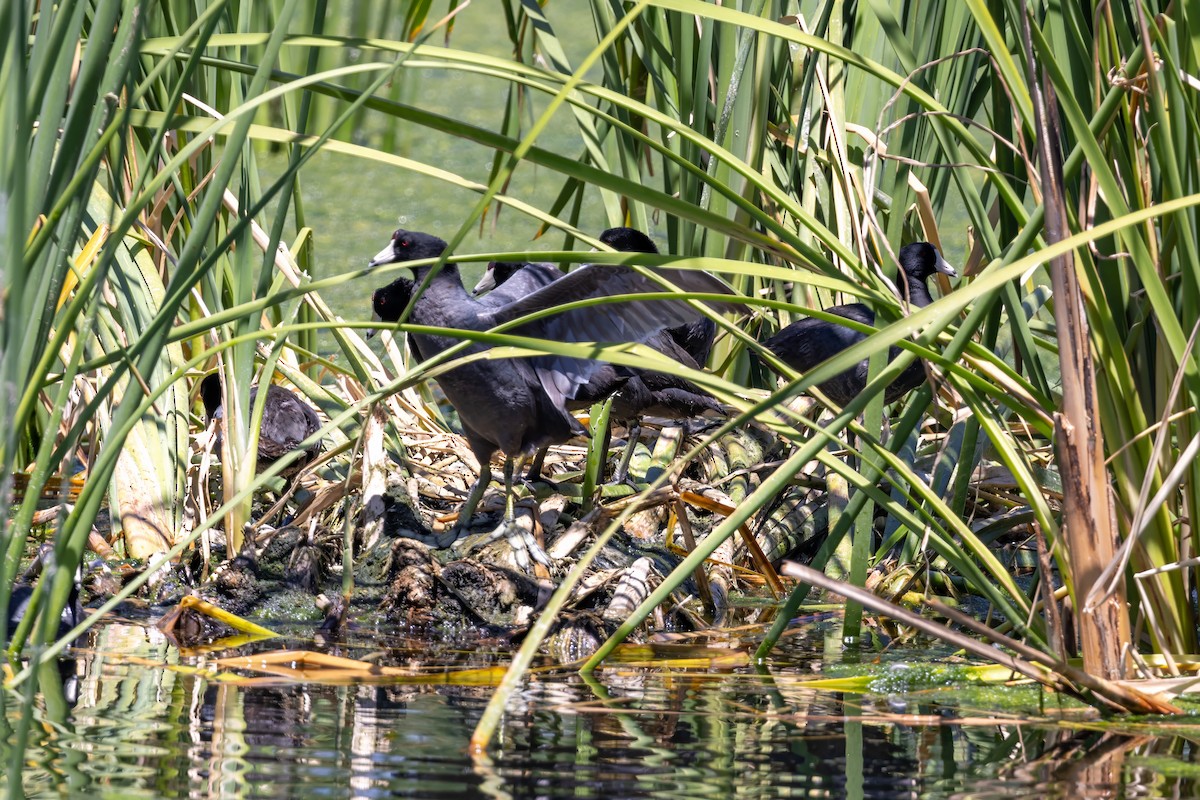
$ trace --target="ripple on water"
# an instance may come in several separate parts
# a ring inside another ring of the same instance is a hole
[[[295,685],[257,677],[243,684],[214,680],[191,668],[202,662],[164,649],[147,630],[114,625],[101,629],[72,669],[80,683],[75,704],[38,701],[22,781],[30,797],[395,797],[727,797],[1000,798],[1086,796],[1198,797],[1192,743],[1177,738],[1127,738],[1097,733],[1012,721],[964,725],[928,694],[928,683],[889,687],[889,694],[843,694],[806,689],[798,678],[812,673],[814,652],[791,651],[798,660],[774,662],[767,674],[603,669],[589,683],[572,674],[544,674],[533,677],[510,705],[488,762],[471,760],[466,745],[491,693],[489,687]],[[905,714],[893,714],[894,692],[902,692]],[[7,704],[9,726],[17,724],[22,709]],[[1089,752],[1110,754],[1088,764]]]

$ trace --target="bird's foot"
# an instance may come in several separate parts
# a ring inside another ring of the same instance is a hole
[[[627,487],[635,493],[641,491],[647,487],[647,480],[638,481],[634,476],[627,475],[620,479],[614,478],[608,482],[608,485],[615,487]]]
[[[478,509],[483,517],[476,517],[477,503],[468,502],[459,512],[456,519],[451,527],[439,533],[435,532],[431,535],[432,545],[435,549],[451,549],[455,557],[459,556],[461,546],[458,542],[464,542],[471,537],[470,528],[472,521],[490,516],[488,508]],[[465,552],[469,552],[472,547],[468,546]],[[490,506],[486,502],[484,506]]]
[[[642,491],[661,471],[651,466],[645,474],[635,476],[630,470],[628,462],[617,467],[605,485],[616,487],[627,486],[635,492]]]
[[[534,561],[548,568],[551,564],[551,560],[534,536],[532,530],[528,529],[518,519],[507,519],[490,532],[482,534],[462,549],[460,554],[465,555],[474,550],[505,538],[512,550],[515,565],[522,570],[530,570]]]
[[[452,548],[455,543],[465,530],[456,525],[447,530],[440,533],[434,533],[431,535],[432,545],[435,549],[443,549]]]
[[[401,531],[399,535],[404,538],[408,538],[434,550],[440,550],[450,548],[458,538],[461,532],[455,529],[440,532],[432,531],[427,534],[414,530]]]
[[[542,475],[534,477],[528,476],[521,481],[532,496],[536,497],[541,496],[539,492],[539,487],[546,487],[551,494],[560,492],[559,483]]]

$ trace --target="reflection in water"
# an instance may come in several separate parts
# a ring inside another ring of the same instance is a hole
[[[587,682],[578,676],[535,677],[510,708],[496,746],[487,756],[471,759],[465,745],[491,691],[487,687],[294,685],[257,677],[245,685],[217,680],[193,668],[210,664],[210,657],[182,657],[151,629],[113,624],[95,633],[95,645],[77,649],[75,663],[40,671],[22,783],[28,796],[151,797],[463,797],[862,797],[1192,797],[1200,788],[1188,774],[1195,749],[1181,739],[1118,736],[1015,723],[969,724],[927,700],[863,697],[805,690],[793,679],[807,664],[775,664],[769,673],[714,674],[612,669]],[[6,741],[11,743],[22,722],[19,696],[6,695]],[[79,693],[74,705],[61,687],[78,673]]]

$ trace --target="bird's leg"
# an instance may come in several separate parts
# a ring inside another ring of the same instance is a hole
[[[542,472],[545,457],[548,451],[548,447],[544,447],[539,449],[531,462],[527,473],[525,479],[528,482],[536,481],[542,478],[541,472]]]
[[[460,511],[456,527],[464,528],[468,527],[478,505],[491,479],[491,469],[489,463],[483,461],[477,482],[472,488]]]
[[[525,474],[524,481],[533,490],[532,484],[539,482],[548,485],[552,491],[557,491],[557,483],[549,479],[542,474],[545,458],[548,452],[548,445],[538,450],[531,462],[528,469]]]
[[[504,470],[505,496],[505,511],[502,525],[506,526],[511,524],[515,521],[513,489],[514,477],[518,470],[518,461],[523,465],[524,458],[520,455],[515,461],[513,457],[506,455]]]
[[[631,421],[626,438],[626,446],[621,461],[613,475],[612,484],[618,484],[625,483],[628,478],[628,470],[638,442],[640,437],[641,427],[640,420]]]
[[[513,551],[517,566],[522,569],[530,569],[530,558],[548,567],[550,566],[549,558],[530,532],[525,530],[515,519],[513,486],[514,474],[520,469],[511,456],[506,457],[504,470],[505,482],[505,510],[504,519],[498,527],[470,549],[489,544],[503,537],[507,539]],[[518,461],[523,462],[523,457],[518,457]]]
[[[505,465],[505,482],[506,500],[504,521],[489,537],[489,541],[504,535],[512,548],[518,565],[522,569],[530,569],[529,557],[547,567],[550,567],[550,559],[536,540],[532,532],[527,530],[516,522],[514,510],[514,495],[513,486],[514,476],[524,465],[525,455],[518,455],[516,459],[507,458]]]
[[[438,549],[449,547],[466,531],[474,514],[475,510],[491,480],[491,471],[490,464],[484,459],[480,464],[480,471],[478,479],[460,508],[457,520],[452,528],[435,539],[435,544]]]

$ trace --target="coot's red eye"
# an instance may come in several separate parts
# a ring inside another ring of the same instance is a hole
[[[400,247],[406,247],[410,246],[410,241],[407,237],[403,237],[397,240],[397,245]]]

